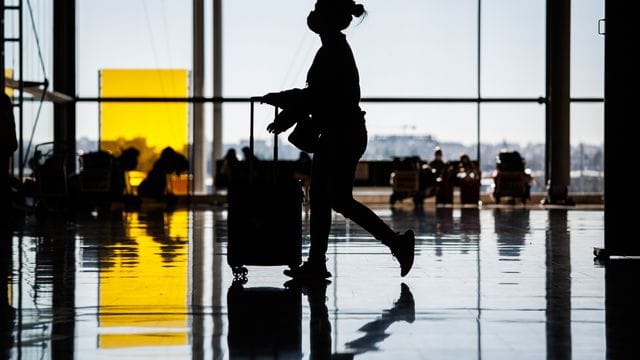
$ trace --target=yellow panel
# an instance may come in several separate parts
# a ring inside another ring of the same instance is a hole
[[[132,247],[112,249],[113,253],[112,258],[106,259],[110,266],[101,270],[100,275],[99,303],[100,307],[99,327],[151,328],[164,329],[187,329],[188,273],[188,229],[189,219],[187,211],[176,211],[170,215],[160,214],[165,224],[164,226],[149,227],[146,222],[140,221],[138,213],[127,213],[126,218],[126,238],[134,240],[136,257],[131,257]],[[152,334],[100,335],[100,343],[112,347],[147,346],[151,341],[155,345],[175,345],[185,333],[181,331],[173,333],[169,336]]]
[[[187,334],[183,332],[181,333],[167,333],[164,332],[160,333],[130,334],[99,334],[99,347],[105,349],[154,346],[172,346],[187,345],[188,341]]]
[[[126,147],[134,146],[141,152],[139,160],[138,170],[148,172],[164,147],[170,146],[177,152],[187,156],[188,148],[188,103],[119,103],[103,102],[100,106],[100,147],[117,155]],[[106,69],[100,71],[100,91],[102,97],[188,97],[188,71],[183,69]]]
[[[13,78],[13,69],[9,68],[5,68],[5,77],[11,79]],[[12,88],[6,87],[5,88],[5,93],[12,98],[14,90]]]

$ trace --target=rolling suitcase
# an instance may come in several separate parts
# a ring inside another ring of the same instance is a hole
[[[228,233],[227,261],[232,270],[236,280],[246,279],[247,272],[246,265],[255,265],[268,266],[287,265],[292,268],[299,266],[301,259],[301,224],[303,192],[300,181],[296,180],[291,171],[278,166],[277,134],[274,138],[274,157],[273,162],[260,161],[254,158],[254,102],[259,99],[251,98],[250,133],[250,157],[232,169],[228,191],[228,215],[227,219]],[[276,107],[275,114],[279,113]]]

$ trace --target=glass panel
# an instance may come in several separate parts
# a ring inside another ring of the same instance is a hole
[[[366,103],[361,106],[367,111],[366,115],[369,140],[367,150],[364,156],[365,160],[391,160],[395,156],[413,156],[417,155],[424,159],[432,160],[435,146],[441,146],[445,160],[457,160],[463,151],[475,159],[477,138],[476,123],[476,104],[414,104],[400,103],[382,104]]]
[[[33,156],[36,145],[53,141],[53,104],[49,102],[42,103],[29,101],[24,103],[23,141],[24,147],[25,170],[24,175],[30,175],[32,171],[29,161]],[[17,151],[14,155],[16,171],[18,164]]]
[[[604,103],[573,103],[571,107],[571,178],[570,191],[577,192],[604,192]]]
[[[604,36],[598,34],[598,20],[604,18],[604,0],[572,0],[571,29],[571,97],[604,97]]]
[[[151,1],[145,0],[114,0],[110,1],[94,0],[77,1],[77,91],[80,96],[87,97],[97,96],[99,90],[97,73],[100,69],[113,68],[178,68],[191,69],[192,57],[192,5],[190,1],[178,0]]]
[[[357,18],[346,32],[359,66],[363,96],[473,96],[476,92],[476,72],[477,0],[442,1],[408,0],[399,5],[395,2],[380,0],[372,0],[365,3],[368,15],[361,21]],[[307,70],[320,43],[317,36],[308,30],[305,20],[314,3],[294,0],[280,0],[277,7],[271,3],[259,0],[246,1],[225,1],[223,5],[224,17],[224,96],[249,96],[286,88],[304,86]]]
[[[100,111],[100,103],[96,102],[77,102],[76,105],[77,120],[76,125],[76,147],[78,152],[85,152],[97,151],[99,148],[100,132],[100,125],[99,121]]]
[[[532,192],[544,192],[545,166],[545,105],[522,103],[520,104],[482,104],[481,109],[481,128],[480,132],[481,144],[481,166],[484,178],[490,176],[491,172],[496,169],[496,157],[502,149],[517,150],[526,161],[526,167],[531,169],[536,180],[535,184],[531,188]]]
[[[539,97],[545,95],[545,48],[546,0],[484,0],[482,4],[482,56],[481,60],[482,74],[481,82],[482,86],[481,93],[483,97]]]

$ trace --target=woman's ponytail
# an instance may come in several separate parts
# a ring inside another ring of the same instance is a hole
[[[351,14],[356,17],[360,17],[361,16],[365,13],[365,9],[363,5],[361,4],[356,4],[355,1],[351,10]]]

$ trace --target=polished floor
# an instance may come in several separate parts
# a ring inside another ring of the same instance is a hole
[[[604,244],[604,214],[603,210],[504,208],[493,209],[449,208],[382,210],[376,211],[398,231],[413,227],[417,236],[415,267],[406,278],[400,278],[398,265],[386,249],[356,225],[334,214],[328,264],[333,276],[329,284],[289,284],[280,267],[250,267],[246,284],[236,283],[226,261],[227,241],[225,210],[115,213],[69,219],[50,218],[42,223],[28,217],[3,239],[1,348],[3,358],[18,359],[74,358],[79,359],[220,359],[233,358],[326,359],[572,359],[636,358],[638,295],[638,265],[622,260],[604,267],[594,265],[592,248]],[[309,223],[303,220],[305,234]],[[303,253],[309,248],[305,240]]]

